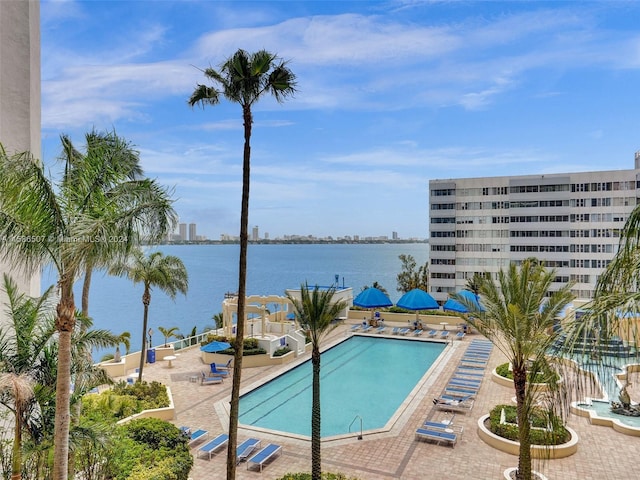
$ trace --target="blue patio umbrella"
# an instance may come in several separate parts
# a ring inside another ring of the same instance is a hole
[[[360,292],[353,301],[353,305],[364,308],[380,308],[394,305],[393,304],[387,295],[376,287],[371,287]]]
[[[397,307],[403,308],[409,310],[420,310],[439,309],[439,305],[435,299],[429,294],[423,290],[416,288],[406,293],[400,298],[396,304]]]
[[[201,351],[203,351],[209,353],[213,353],[224,350],[225,350],[231,347],[230,343],[217,341],[213,341],[201,347]]]
[[[461,303],[456,300],[452,299],[454,298],[449,298],[443,305],[443,310],[445,311],[449,311],[461,313],[467,313],[469,312],[468,308]]]

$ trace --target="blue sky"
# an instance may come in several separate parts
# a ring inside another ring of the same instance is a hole
[[[89,130],[114,130],[138,148],[146,174],[175,189],[176,207],[182,221],[198,223],[198,232],[216,240],[223,234],[238,235],[241,190],[242,126],[240,106],[225,102],[213,107],[190,109],[186,101],[198,83],[207,83],[199,68],[217,67],[240,47],[250,52],[265,48],[288,61],[298,80],[298,93],[283,105],[266,98],[254,107],[250,223],[274,238],[292,234],[341,237],[346,235],[377,236],[397,231],[401,238],[428,237],[428,183],[429,179],[624,169],[634,167],[634,153],[640,149],[640,52],[640,2],[610,1],[603,2],[345,1],[41,1],[43,158],[50,163],[60,154],[59,134],[69,134],[78,147]]]

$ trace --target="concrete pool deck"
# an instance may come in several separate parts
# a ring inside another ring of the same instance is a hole
[[[432,479],[447,480],[501,480],[505,469],[517,466],[517,457],[496,450],[484,443],[477,435],[477,420],[498,403],[510,403],[514,391],[490,381],[491,370],[506,359],[494,349],[472,412],[456,415],[455,424],[463,427],[464,431],[455,448],[415,440],[415,431],[427,417],[443,414],[434,410],[433,399],[441,393],[469,342],[480,335],[468,335],[461,340],[453,341],[445,359],[432,369],[432,376],[421,385],[417,394],[389,432],[365,436],[363,440],[346,439],[322,443],[323,472],[337,472],[363,480],[395,479],[412,480]],[[623,435],[608,427],[590,425],[588,419],[572,415],[567,423],[578,433],[580,440],[577,453],[571,457],[533,465],[551,480],[624,480],[638,477],[636,456],[640,448],[640,438]],[[146,381],[156,380],[171,386],[176,410],[175,424],[208,430],[210,439],[226,431],[228,425],[225,417],[219,415],[221,408],[230,399],[231,379],[225,379],[222,384],[206,385],[191,381],[194,375],[209,368],[200,359],[198,347],[187,350],[181,350],[169,369],[166,360],[147,365],[144,371]],[[237,467],[236,479],[276,479],[289,472],[310,472],[310,441],[240,428],[239,441],[252,437],[260,438],[263,445],[274,442],[283,446],[282,454],[261,472],[247,470],[244,462]],[[208,458],[196,458],[197,445],[192,448],[195,463],[190,476],[193,480],[224,480],[226,476],[226,450]],[[286,368],[282,366],[247,368],[243,373],[243,389]],[[341,325],[324,341],[328,344],[350,335],[349,325]]]

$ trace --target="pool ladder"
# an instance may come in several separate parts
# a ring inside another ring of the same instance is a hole
[[[349,426],[349,432],[351,432],[351,428],[354,423],[358,418],[360,421],[360,433],[357,438],[358,440],[362,440],[363,438],[363,420],[361,416],[360,415],[356,415],[352,421]]]

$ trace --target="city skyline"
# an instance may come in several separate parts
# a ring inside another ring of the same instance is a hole
[[[226,102],[204,109],[187,107],[187,100],[198,83],[206,83],[201,69],[218,65],[239,48],[252,52],[264,47],[288,61],[299,82],[296,96],[282,105],[266,98],[254,106],[249,224],[267,226],[272,239],[296,231],[319,237],[338,234],[383,235],[395,230],[403,237],[426,237],[429,229],[428,182],[433,179],[628,169],[639,146],[637,113],[640,101],[634,87],[640,82],[640,35],[633,20],[640,14],[638,2],[418,2],[401,0],[361,2],[216,2],[196,1],[128,2],[43,0],[41,5],[42,71],[42,156],[51,169],[60,152],[60,134],[67,134],[79,147],[90,130],[114,130],[138,148],[146,174],[175,189],[176,209],[182,218],[197,220],[201,234],[211,238],[238,232],[241,188],[242,124],[240,106]]]

